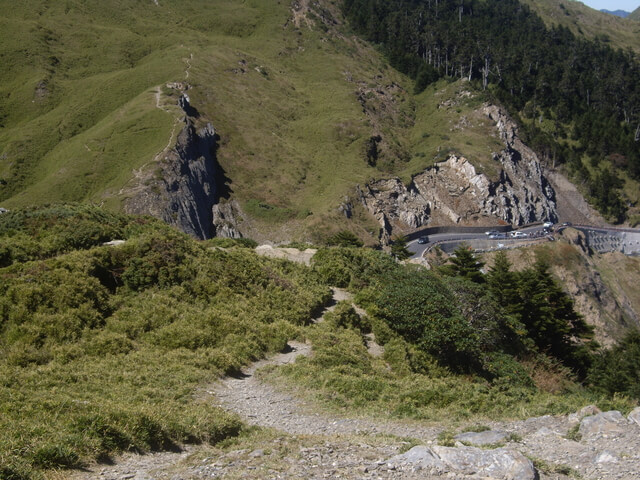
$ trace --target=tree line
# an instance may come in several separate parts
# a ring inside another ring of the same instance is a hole
[[[514,117],[519,118],[530,143],[543,158],[554,164],[564,162],[588,184],[589,192],[599,208],[617,220],[623,220],[625,208],[619,197],[603,194],[595,187],[601,180],[581,163],[587,155],[595,168],[604,160],[635,178],[640,180],[640,63],[632,51],[611,48],[605,36],[590,40],[579,37],[563,26],[547,27],[539,16],[517,0],[343,0],[343,10],[353,27],[370,41],[381,45],[392,66],[413,78],[418,93],[440,78],[466,78],[491,94],[509,109]],[[541,128],[542,120],[553,120],[553,128]]]

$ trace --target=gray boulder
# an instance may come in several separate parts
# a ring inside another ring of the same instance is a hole
[[[569,422],[572,426],[580,423],[583,418],[601,413],[601,410],[597,406],[593,405],[589,405],[584,407],[578,411],[569,415],[568,418]]]
[[[462,433],[454,437],[454,439],[465,444],[470,444],[476,446],[480,446],[493,445],[506,442],[507,434],[500,431],[485,431],[483,432],[468,432]]]
[[[640,426],[640,407],[637,407],[629,413],[628,417],[627,417],[630,423],[634,423]]]
[[[583,437],[596,436],[604,436],[615,435],[624,432],[626,421],[619,411],[609,411],[596,414],[596,415],[586,417],[580,422],[579,432]]]
[[[435,446],[431,448],[424,446],[417,446],[405,453],[394,457],[387,462],[392,466],[401,469],[406,468],[423,469],[432,473],[450,473],[458,475],[475,475],[486,479],[505,480],[532,480],[536,478],[536,472],[532,462],[519,452],[504,448],[485,450],[474,447],[449,447]]]

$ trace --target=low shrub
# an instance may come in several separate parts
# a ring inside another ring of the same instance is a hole
[[[640,401],[640,330],[633,330],[628,332],[619,344],[597,355],[588,375],[588,382],[595,391],[609,395],[622,394]]]

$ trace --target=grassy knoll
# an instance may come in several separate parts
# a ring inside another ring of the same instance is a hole
[[[43,209],[14,211],[0,216],[0,353],[0,470],[1,478],[39,478],[41,470],[78,467],[89,460],[104,460],[116,452],[167,449],[186,442],[215,442],[236,434],[242,426],[239,420],[215,407],[197,391],[200,387],[269,352],[279,351],[331,293],[305,268],[284,262],[259,258],[249,249],[238,247],[224,251],[196,242],[154,220],[130,218],[106,213],[94,207],[56,206]],[[117,247],[99,246],[114,237],[127,242]]]

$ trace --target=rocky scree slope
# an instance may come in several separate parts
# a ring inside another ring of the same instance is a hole
[[[497,132],[505,147],[501,152],[493,154],[493,158],[500,166],[499,179],[493,182],[485,174],[479,173],[466,158],[452,153],[445,162],[437,163],[414,177],[409,185],[405,187],[398,177],[374,181],[357,188],[357,195],[364,206],[379,222],[382,228],[382,240],[387,242],[394,231],[402,232],[430,224],[491,224],[498,220],[517,225],[540,220],[558,221],[554,190],[543,173],[538,156],[519,138],[517,125],[501,108],[488,104],[482,108],[483,113],[493,121]]]

